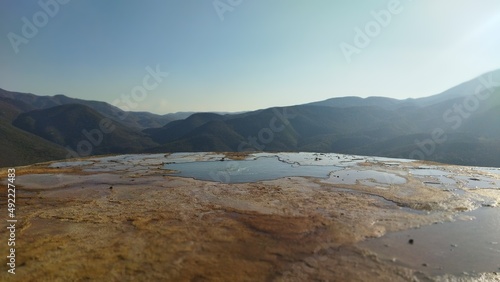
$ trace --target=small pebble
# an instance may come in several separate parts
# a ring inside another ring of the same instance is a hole
[[[425,263],[423,263],[422,266],[426,267],[429,266]]]
[[[414,240],[412,239],[411,239],[407,242],[410,244],[414,244]]]

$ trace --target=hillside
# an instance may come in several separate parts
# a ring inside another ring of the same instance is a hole
[[[126,127],[121,124],[114,122],[88,107],[80,104],[70,104],[55,107],[43,110],[37,110],[21,114],[13,121],[13,125],[23,130],[39,136],[56,144],[66,147],[68,146],[76,151],[80,148],[84,155],[93,154],[124,153],[140,152],[147,149],[158,145],[138,131]],[[91,148],[87,148],[90,143]]]
[[[29,139],[28,132],[53,143],[44,143],[56,148],[65,147],[93,154],[142,152],[251,151],[286,151],[329,152],[427,160],[460,165],[491,166],[500,166],[500,86],[500,71],[496,71],[454,87],[440,94],[424,98],[400,100],[381,97],[360,98],[356,97],[335,98],[303,105],[265,109],[235,114],[199,113],[182,113],[160,116],[149,113],[121,112],[127,119],[116,119],[117,108],[102,102],[78,100],[59,95],[50,97],[4,91],[0,89],[0,119],[2,119],[5,133]],[[101,121],[107,118],[117,129],[111,133],[102,136],[92,130],[99,129]],[[25,144],[27,140],[8,145],[12,151],[22,151],[24,145],[16,149],[17,144]],[[37,138],[33,147],[40,146]],[[49,153],[46,158],[56,157]],[[22,134],[16,130],[23,129]]]
[[[493,93],[482,92],[484,99],[477,98],[475,90],[482,82],[476,79],[455,87],[441,94],[425,98],[401,100],[379,97],[362,98],[356,97],[333,98],[325,101],[289,107],[268,109],[237,115],[224,116],[218,115],[195,114],[188,119],[175,121],[161,128],[148,129],[143,131],[161,145],[161,151],[297,151],[330,152],[406,158],[415,158],[462,165],[500,166],[500,88],[492,88]],[[494,72],[482,77],[494,81],[500,81],[500,72]],[[272,124],[277,128],[271,130]],[[283,120],[284,115],[289,117]]]
[[[0,120],[0,142],[0,167],[7,167],[24,165],[52,160],[63,159],[66,157],[67,153],[64,148],[35,135],[25,132],[14,127],[4,120]]]
[[[13,100],[8,98],[0,98],[0,156],[0,167],[27,165],[33,163],[65,158],[67,153],[63,147],[48,141],[36,135],[24,131],[15,127],[10,123],[21,113],[27,111],[33,110],[33,107],[25,102]]]
[[[178,115],[174,114],[170,114],[162,116],[146,112],[139,112],[123,111],[120,109],[107,103],[98,101],[91,101],[73,98],[68,97],[64,95],[46,96],[38,96],[33,94],[14,92],[0,89],[0,99],[5,98],[29,105],[34,109],[46,109],[57,106],[71,104],[80,104],[91,108],[105,116],[128,127],[139,129],[143,129],[153,127],[159,127],[179,118],[183,118],[186,116],[183,112]]]

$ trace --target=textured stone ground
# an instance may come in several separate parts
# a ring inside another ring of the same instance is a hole
[[[402,176],[407,180],[407,184],[369,186],[358,183],[351,185],[334,184],[326,180],[297,177],[247,184],[223,184],[165,175],[163,164],[168,161],[165,155],[142,155],[85,159],[81,162],[44,164],[17,168],[17,199],[19,226],[17,232],[17,264],[15,277],[7,273],[4,263],[0,277],[2,281],[276,281],[500,281],[496,273],[457,276],[449,275],[434,277],[382,259],[376,254],[357,246],[358,242],[390,232],[409,229],[444,221],[460,220],[460,212],[473,209],[485,203],[495,208],[500,200],[499,189],[467,190],[461,195],[426,185],[408,173],[408,168],[425,165],[417,162],[396,165],[388,163],[365,160],[356,165],[360,168],[386,171]],[[217,159],[220,155],[194,154],[184,158],[198,160]],[[480,173],[452,166],[440,167],[466,175]],[[6,242],[0,245],[0,254],[7,254]],[[5,203],[6,188],[2,184],[1,199]],[[9,238],[6,229],[1,229],[0,238]],[[5,184],[5,169],[0,177]],[[245,158],[241,154],[226,157]],[[7,213],[2,211],[2,220]]]

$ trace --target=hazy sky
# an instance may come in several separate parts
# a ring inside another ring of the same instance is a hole
[[[500,5],[498,0],[412,0],[307,0],[149,0],[143,1],[59,0],[24,1],[9,0],[0,2],[0,89],[46,95],[64,94],[71,97],[112,102],[141,89],[148,67],[170,73],[160,84],[146,77],[148,91],[143,101],[135,100],[133,110],[146,110],[158,113],[185,111],[239,111],[304,103],[342,96],[386,96],[400,99],[433,95],[488,71],[500,68]],[[40,3],[49,3],[45,10]]]

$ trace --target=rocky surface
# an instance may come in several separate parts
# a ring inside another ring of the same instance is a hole
[[[34,165],[16,168],[17,212],[18,219],[16,275],[7,274],[5,267],[0,274],[0,280],[29,281],[309,281],[500,281],[500,276],[494,272],[469,274],[446,273],[434,276],[382,257],[358,244],[370,238],[380,237],[387,233],[417,228],[435,223],[470,219],[462,213],[481,207],[497,208],[500,198],[500,191],[495,181],[500,181],[499,171],[383,159],[351,157],[344,162],[343,170],[374,171],[404,178],[405,184],[394,184],[374,178],[358,179],[351,184],[332,173],[328,178],[289,177],[263,182],[232,184],[177,177],[164,168],[165,163],[257,158],[267,155],[208,154],[138,155],[113,156]],[[329,162],[329,155],[299,155],[303,163]],[[456,186],[446,185],[435,169],[456,176]],[[277,155],[284,162],[297,162],[297,154]],[[6,201],[5,168],[2,172],[2,202]],[[491,183],[489,188],[468,187],[476,181]],[[0,244],[0,254],[8,254],[7,244]],[[8,238],[8,230],[2,228],[0,238]],[[429,176],[419,170],[435,170]],[[341,157],[331,154],[331,159]]]

